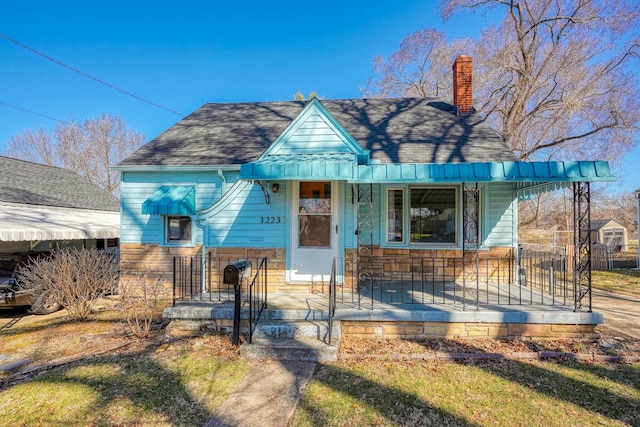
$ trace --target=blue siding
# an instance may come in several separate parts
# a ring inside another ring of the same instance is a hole
[[[275,194],[270,194],[270,204],[266,203],[264,194],[258,185],[250,186],[232,201],[219,213],[208,220],[207,225],[209,232],[209,238],[206,246],[215,247],[251,247],[284,248],[286,244],[286,238],[290,224],[288,205],[286,196],[288,192],[286,182],[281,182],[279,192]],[[271,218],[275,219],[273,224]]]
[[[269,154],[274,155],[307,154],[342,153],[354,152],[344,141],[344,137],[337,132],[323,116],[316,111],[311,111],[306,118],[293,126],[284,136],[282,140]]]
[[[485,247],[512,247],[515,243],[517,239],[517,230],[513,230],[514,224],[514,213],[517,206],[512,183],[491,183],[485,187],[484,192],[486,193],[484,198],[485,206],[483,210],[484,218],[482,226],[482,230]]]
[[[147,243],[162,244],[164,240],[163,217],[158,215],[147,215],[141,213],[142,204],[162,185],[182,185],[186,184],[195,185],[196,189],[196,209],[202,209],[209,206],[220,198],[222,182],[216,173],[199,172],[189,173],[173,173],[164,171],[162,172],[124,172],[121,187],[121,242],[126,243]],[[200,229],[194,226],[193,233],[194,243],[200,242],[202,238]],[[238,174],[225,175],[229,186]]]

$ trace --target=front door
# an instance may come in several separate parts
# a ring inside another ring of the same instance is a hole
[[[333,259],[338,253],[338,242],[339,222],[337,200],[338,200],[337,185],[329,181],[315,181],[311,182],[298,182],[293,185],[291,233],[291,251],[289,280],[295,282],[329,282]]]

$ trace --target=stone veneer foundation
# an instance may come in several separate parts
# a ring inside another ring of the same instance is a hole
[[[435,281],[458,281],[462,276],[461,250],[437,250],[366,247],[361,249],[360,259],[363,271],[372,267],[375,275],[383,276],[389,272],[411,274],[427,274]],[[123,283],[132,279],[132,272],[149,272],[162,278],[167,295],[172,295],[173,279],[173,257],[188,257],[201,255],[201,245],[190,247],[175,247],[152,244],[142,244],[122,243],[120,247],[120,259]],[[214,261],[212,265],[212,288],[216,289],[221,277],[221,271],[227,263],[243,258],[251,260],[254,264],[254,272],[262,258],[267,256],[268,268],[268,289],[271,293],[286,284],[286,250],[267,248],[207,248],[207,252]],[[494,248],[479,251],[479,273],[481,277],[509,282],[513,282],[512,248]],[[357,249],[345,249],[345,285],[354,289],[357,276]],[[468,259],[469,265],[474,260]],[[423,262],[415,261],[423,258]]]
[[[596,324],[571,325],[561,324],[492,323],[474,323],[410,322],[382,321],[348,321],[342,320],[342,336],[348,336],[366,338],[384,338],[393,339],[398,338],[416,340],[434,338],[461,338],[465,339],[492,338],[545,339],[552,339],[569,338],[573,339],[590,340],[598,339],[598,335],[595,331]]]

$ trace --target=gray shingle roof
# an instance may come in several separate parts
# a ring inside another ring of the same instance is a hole
[[[365,149],[371,150],[372,158],[385,163],[453,163],[499,161],[516,161],[515,157],[496,133],[477,115],[455,116],[454,107],[443,98],[403,98],[399,99],[373,99],[325,100],[321,103]],[[256,160],[276,139],[304,108],[308,101],[289,101],[285,102],[271,102],[206,104],[139,149],[122,162],[119,166],[140,165],[194,166],[240,164]]]
[[[96,185],[89,180],[73,172],[63,169],[0,156],[0,201],[4,202],[63,207],[109,211],[119,211],[119,199]]]

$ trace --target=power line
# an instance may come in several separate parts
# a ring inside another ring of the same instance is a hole
[[[99,133],[94,130],[90,129],[86,127],[81,124],[73,122],[68,122],[27,109],[0,100],[0,104],[25,112],[57,122],[66,125],[70,127],[76,127],[90,133],[97,134]],[[114,139],[122,141],[126,139],[122,137],[114,137]]]
[[[38,116],[51,120],[67,125],[71,126],[72,124],[56,118],[39,113],[11,104],[6,102],[0,101],[0,104],[19,110],[25,112]]]
[[[3,34],[0,34],[0,37],[5,39],[46,59],[72,71],[97,82],[110,88],[141,101],[156,107],[175,114],[184,117],[184,114],[178,112],[138,96],[117,87],[66,64],[53,58]]]

